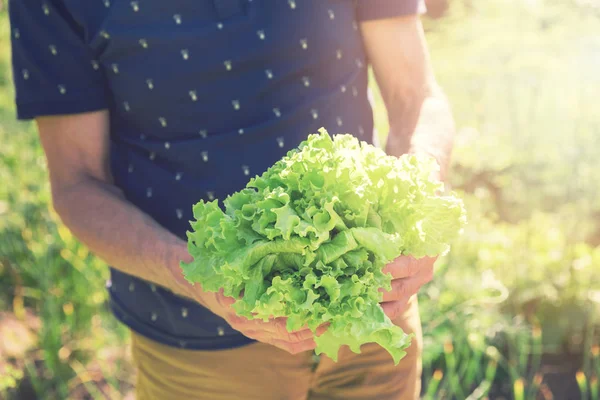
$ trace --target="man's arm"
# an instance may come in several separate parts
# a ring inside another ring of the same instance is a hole
[[[126,200],[120,191],[113,185],[109,164],[109,124],[107,110],[77,115],[44,117],[36,119],[41,141],[47,158],[54,208],[64,223],[80,241],[107,263],[124,272],[163,286],[180,295],[195,298],[195,291],[177,272],[179,260],[188,259],[186,243],[162,227]]]
[[[447,172],[454,134],[454,124],[449,105],[437,84],[432,69],[421,23],[417,15],[363,22],[361,28],[367,53],[378,83],[387,109],[390,129],[386,146],[386,152],[391,155],[399,156],[406,153],[419,153],[434,157],[440,165],[440,179],[445,179]],[[382,308],[392,320],[401,315],[406,308],[410,298],[416,294],[422,286],[433,278],[433,267],[436,259],[427,257],[419,259],[401,256],[385,267],[385,271],[392,275],[392,290],[383,294]]]
[[[314,349],[316,345],[313,339],[314,334],[308,328],[291,333],[287,331],[285,319],[274,319],[266,322],[238,317],[231,306],[235,300],[224,296],[220,293],[209,293],[187,283],[179,270],[179,260],[191,261],[186,242],[179,239],[126,200],[120,191],[113,185],[109,164],[109,127],[108,112],[102,111],[75,115],[37,118],[38,128],[48,164],[54,207],[64,223],[80,241],[87,245],[96,255],[119,270],[166,287],[178,294],[195,300],[226,320],[232,327],[248,337],[276,346],[293,354]]]
[[[398,156],[407,153],[422,153],[435,157],[441,168],[441,179],[446,177],[454,135],[454,123],[449,105],[442,91],[436,82],[431,64],[422,26],[419,17],[415,15],[395,18],[362,22],[361,27],[367,54],[375,74],[387,110],[390,128],[386,148],[388,154]]]

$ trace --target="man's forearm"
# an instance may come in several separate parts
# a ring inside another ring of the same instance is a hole
[[[408,153],[425,154],[434,157],[440,165],[440,179],[445,180],[448,170],[455,132],[454,122],[449,104],[441,89],[435,89],[427,92],[426,96],[416,96],[402,102],[402,104],[390,105],[388,112],[390,124],[390,130],[386,146],[387,154],[398,156]]]
[[[148,216],[128,202],[124,198],[114,186],[90,178],[54,194],[54,205],[63,222],[79,240],[89,247],[97,256],[113,267],[127,273],[168,288],[180,295],[188,295],[187,286],[184,280],[175,273],[179,260],[188,259],[186,243],[162,227]]]

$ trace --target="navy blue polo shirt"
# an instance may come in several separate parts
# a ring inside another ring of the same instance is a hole
[[[419,0],[13,0],[9,1],[17,116],[21,119],[32,119],[38,116],[80,113],[104,109],[110,110],[110,163],[115,182],[129,201],[184,240],[192,214],[192,205],[201,200],[222,199],[245,186],[250,177],[259,174],[321,126],[333,133],[350,133],[370,143],[373,136],[373,117],[367,94],[367,61],[358,25],[360,21],[419,13],[425,8]],[[134,331],[164,344],[192,349],[218,349],[240,346],[251,342],[210,311],[161,287],[156,286],[111,268],[110,303],[115,316]]]

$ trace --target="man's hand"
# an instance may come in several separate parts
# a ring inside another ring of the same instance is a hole
[[[434,264],[437,258],[427,257],[418,259],[408,256],[401,256],[385,267],[383,271],[392,275],[392,290],[384,292],[383,299],[381,306],[388,317],[393,320],[404,312],[411,297],[416,294],[423,285],[431,281],[433,277],[433,270]]]
[[[222,292],[216,293],[208,293],[204,292],[199,295],[198,301],[204,306],[227,321],[230,326],[241,333],[245,336],[263,343],[267,343],[286,351],[292,354],[296,354],[314,349],[316,346],[314,339],[314,334],[309,328],[293,332],[288,332],[286,328],[286,318],[277,318],[264,322],[261,320],[251,320],[237,315],[231,306],[235,301],[233,298],[224,296]],[[321,328],[317,330],[317,334],[321,334],[325,328]]]
[[[287,331],[285,318],[276,318],[266,322],[259,320],[251,320],[237,315],[231,306],[235,302],[234,298],[224,296],[222,292],[214,293],[203,291],[199,284],[193,285],[186,281],[179,266],[180,261],[189,262],[193,260],[187,251],[187,246],[183,240],[172,247],[173,255],[169,270],[172,277],[165,279],[169,288],[177,294],[190,298],[222,318],[233,328],[245,336],[263,343],[267,343],[293,354],[297,354],[306,351],[313,350],[316,346],[314,339],[314,334],[309,328],[293,332]],[[317,335],[321,334],[326,328],[322,327],[317,330]]]
[[[422,24],[418,15],[411,15],[394,18],[365,21],[360,25],[366,52],[371,64],[386,107],[390,129],[386,146],[386,154],[397,156],[408,153],[429,155],[436,159],[441,168],[441,172],[431,179],[444,180],[448,167],[454,135],[454,123],[449,105],[435,78]],[[390,272],[393,278],[391,291],[384,293],[382,306],[386,314],[393,319],[404,311],[411,296],[417,293],[421,286],[432,279],[435,258],[416,259],[409,257],[400,257],[385,268],[384,272]]]

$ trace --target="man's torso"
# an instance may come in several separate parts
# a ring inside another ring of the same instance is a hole
[[[372,112],[367,97],[367,63],[356,18],[356,3],[352,0],[105,0],[82,2],[74,0],[53,0],[80,34],[93,55],[89,67],[102,74],[110,101],[111,131],[111,168],[115,183],[130,201],[170,231],[184,239],[189,226],[193,204],[201,200],[221,199],[242,188],[251,177],[261,173],[312,133],[324,126],[331,133],[349,133],[370,142],[373,129]],[[250,342],[219,318],[197,304],[178,297],[168,291],[112,269],[111,304],[116,316],[134,330],[159,342],[179,347],[202,349],[232,347]],[[60,58],[60,47],[57,43],[56,52]]]

